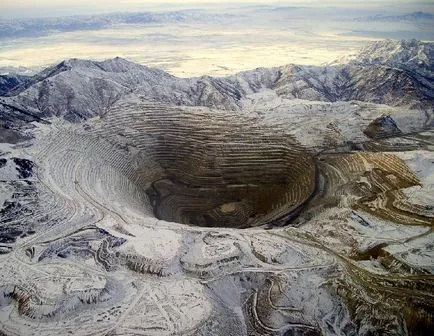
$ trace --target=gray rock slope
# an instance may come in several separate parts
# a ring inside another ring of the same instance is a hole
[[[15,87],[19,85],[28,79],[29,79],[28,76],[11,74],[7,74],[3,75],[0,75],[0,95],[5,95]]]

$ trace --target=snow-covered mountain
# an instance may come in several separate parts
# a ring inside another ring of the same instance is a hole
[[[428,76],[434,76],[434,43],[430,42],[424,42],[416,40],[403,40],[399,41],[387,40],[371,42],[359,52],[352,61],[351,64],[368,66],[371,65],[382,65],[392,67],[396,67],[403,70],[416,71]]]
[[[434,43],[424,42],[414,40],[408,41],[395,41],[388,40],[370,43],[355,56],[343,62],[324,67],[311,67],[290,65],[282,69],[282,76],[275,86],[279,94],[288,97],[294,97],[311,100],[338,101],[358,100],[368,102],[386,104],[394,106],[409,106],[427,109],[432,108],[434,99]]]
[[[264,69],[241,73],[235,76],[224,78],[214,78],[207,76],[190,79],[177,78],[163,71],[136,64],[119,58],[99,62],[73,59],[65,61],[54,67],[47,69],[9,91],[8,96],[1,99],[4,116],[10,120],[20,119],[21,109],[29,112],[23,118],[30,121],[31,116],[38,118],[43,118],[51,116],[63,116],[69,120],[80,120],[99,115],[104,115],[109,107],[115,102],[127,95],[136,95],[163,102],[178,105],[201,106],[230,109],[235,109],[239,106],[241,98],[248,93],[255,92],[262,88],[270,88],[276,81],[280,71],[276,69]]]
[[[0,95],[2,95],[6,94],[19,85],[28,79],[29,79],[28,76],[15,74],[3,74],[5,75],[0,75]]]
[[[274,90],[278,96],[288,99],[320,100],[329,102],[357,100],[394,106],[404,106],[429,110],[434,106],[434,84],[433,79],[434,43],[414,41],[383,41],[370,44],[346,64],[337,64],[329,66],[305,66],[291,65],[267,69],[257,69],[222,78],[215,78],[207,76],[188,79],[175,77],[163,71],[136,64],[120,58],[100,62],[74,59],[67,60],[26,80],[12,81],[18,84],[12,88],[11,82],[4,82],[0,89],[5,96],[0,99],[0,106],[3,118],[2,122],[15,122],[20,119],[28,121],[42,119],[52,116],[62,116],[71,121],[86,119],[98,115],[104,115],[113,104],[128,95],[134,95],[157,101],[176,105],[199,106],[237,110],[241,108],[241,101],[249,94],[258,92],[264,89]]]

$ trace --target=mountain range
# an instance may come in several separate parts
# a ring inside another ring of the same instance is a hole
[[[100,62],[87,60],[74,59],[66,60],[31,77],[8,75],[0,76],[0,109],[2,116],[1,123],[2,127],[12,128],[21,122],[38,121],[54,116],[61,117],[71,121],[78,121],[105,114],[113,104],[127,96],[139,96],[144,98],[175,105],[200,106],[237,110],[241,109],[243,99],[249,94],[265,90],[273,90],[281,98],[330,102],[355,100],[372,103],[421,109],[425,111],[432,111],[434,104],[434,43],[411,40],[395,41],[388,40],[371,43],[351,58],[325,66],[302,66],[292,64],[274,68],[260,68],[226,77],[216,77],[205,76],[194,78],[178,78],[160,70],[133,63],[121,58],[116,58]]]

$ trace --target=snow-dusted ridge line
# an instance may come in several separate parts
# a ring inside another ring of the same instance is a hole
[[[178,78],[160,70],[133,63],[120,58],[116,58],[100,62],[76,59],[66,60],[55,66],[47,69],[20,84],[8,92],[7,96],[0,99],[0,108],[6,120],[33,120],[28,116],[21,116],[13,107],[44,119],[51,116],[64,116],[68,121],[81,120],[105,114],[113,103],[129,95],[134,95],[161,102],[177,105],[200,106],[237,110],[241,109],[242,101],[247,95],[270,89],[275,91],[280,97],[288,99],[302,99],[316,101],[349,101],[354,100],[429,110],[434,106],[433,62],[434,44],[412,40],[414,41],[386,41],[373,43],[361,51],[358,56],[342,64],[336,64],[329,66],[305,66],[289,65],[271,69],[260,68],[221,78],[206,76],[194,78]]]

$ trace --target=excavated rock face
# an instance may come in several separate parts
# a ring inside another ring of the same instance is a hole
[[[154,140],[151,149],[151,157],[163,168],[163,174],[149,184],[147,191],[150,198],[157,218],[180,223],[199,226],[221,226],[242,228],[280,221],[284,223],[290,214],[306,202],[315,189],[315,167],[312,157],[291,137],[268,127],[261,127],[251,118],[233,118],[229,124],[226,115],[207,113],[182,113],[170,110],[165,114],[164,125],[161,124],[161,115],[157,113],[144,116],[142,130]]]
[[[399,135],[402,133],[397,126],[393,119],[389,116],[383,116],[376,119],[367,126],[364,130],[364,134],[370,138],[375,139],[391,137],[395,135]]]
[[[301,145],[281,127],[272,127],[255,118],[225,112],[194,108],[177,108],[169,105],[144,102],[125,101],[116,105],[101,125],[97,125],[96,133],[115,144],[124,143],[140,152],[134,158],[133,170],[138,180],[138,187],[145,190],[155,217],[163,220],[195,226],[244,228],[263,225],[281,225],[289,222],[314,193],[316,182],[316,166],[312,153]]]

